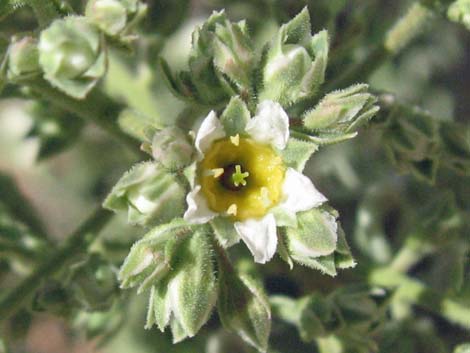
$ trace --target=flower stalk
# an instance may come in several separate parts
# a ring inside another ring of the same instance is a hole
[[[65,94],[54,88],[42,79],[35,79],[25,82],[34,92],[47,101],[77,116],[86,121],[91,121],[113,136],[129,149],[136,155],[142,158],[147,158],[146,154],[140,150],[138,141],[123,132],[115,122],[122,109],[122,106],[100,92],[96,91],[92,92],[85,100],[81,100],[75,99]]]

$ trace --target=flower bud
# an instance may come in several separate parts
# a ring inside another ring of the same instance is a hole
[[[48,28],[42,31],[39,44],[39,62],[45,74],[45,78],[64,92],[76,98],[84,98],[89,91],[94,87],[99,78],[103,76],[106,70],[106,56],[104,46],[103,39],[96,27],[89,23],[87,19],[83,17],[67,17],[67,18],[54,21]]]
[[[146,328],[156,324],[162,332],[166,326],[170,324],[173,335],[173,342],[178,342],[188,337],[193,337],[208,319],[217,298],[217,284],[212,256],[212,249],[207,234],[201,229],[174,246],[170,262],[172,273],[159,285],[152,287]]]
[[[13,41],[9,48],[8,68],[10,77],[16,77],[29,74],[40,71],[39,62],[39,56],[37,44],[37,40],[35,38],[27,36]]]
[[[176,177],[157,164],[149,162],[144,162],[135,166],[123,176],[115,186],[104,202],[104,207],[114,211],[128,210],[128,221],[133,224],[148,225],[167,222],[183,214],[185,206],[185,199],[186,193],[185,189],[179,182]],[[171,207],[167,207],[170,203]]]
[[[322,31],[313,36],[310,32],[311,25],[308,11],[305,7],[295,18],[281,27],[266,55],[264,66],[262,70],[263,86],[260,92],[260,100],[270,100],[277,101],[285,107],[303,99],[313,96],[323,82],[328,58],[328,35],[326,31]]]
[[[146,5],[137,0],[90,0],[87,4],[85,12],[86,17],[88,18],[107,34],[112,36],[117,35],[126,29],[126,27],[135,16],[143,14],[146,9]]]
[[[176,245],[174,241],[178,234],[180,235],[189,232],[186,223],[180,220],[174,220],[173,222],[156,227],[149,232],[140,240],[133,245],[120,270],[119,274],[119,278],[122,288],[130,288],[139,285],[138,292],[141,292],[154,285],[170,271],[170,262],[173,255],[173,250]]]
[[[306,112],[303,117],[304,121],[304,126],[310,130],[338,130],[348,132],[353,132],[362,124],[370,119],[380,109],[375,104],[377,100],[373,95],[367,92],[369,86],[365,84],[358,84],[345,89],[332,92],[326,95],[313,110]]]
[[[223,11],[213,13],[207,21],[193,32],[192,43],[189,60],[189,72],[181,72],[177,78],[172,76],[167,64],[161,61],[162,72],[172,90],[178,97],[188,100],[195,100],[202,104],[211,105],[218,104],[228,100],[231,96],[241,93],[245,93],[251,89],[252,64],[254,56],[251,43],[244,22],[236,23],[229,22]]]
[[[470,31],[470,0],[456,0],[449,6],[447,14],[451,21],[458,22],[462,24]]]
[[[191,163],[194,152],[193,147],[186,134],[182,130],[177,127],[168,127],[158,131],[157,131],[153,137],[152,144],[152,156],[165,167],[171,170],[177,170],[182,169]]]

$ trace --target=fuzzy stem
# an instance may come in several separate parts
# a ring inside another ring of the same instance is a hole
[[[427,7],[417,2],[412,5],[404,16],[396,22],[388,32],[385,37],[383,43],[372,49],[368,55],[361,61],[348,70],[341,76],[334,80],[325,88],[326,92],[339,88],[348,86],[354,83],[365,81],[382,63],[398,54],[406,46],[422,32],[429,19],[433,16],[433,11]]]
[[[59,14],[57,11],[53,2],[49,0],[26,0],[26,2],[33,10],[38,21],[40,27],[43,28],[47,27],[51,22],[59,16]]]
[[[92,92],[83,100],[78,100],[71,97],[50,86],[47,82],[42,79],[37,79],[23,83],[30,87],[33,91],[44,99],[64,110],[68,111],[81,118],[87,121],[91,121],[115,137],[130,149],[138,156],[143,159],[148,159],[148,155],[139,149],[140,142],[124,133],[117,124],[116,118],[122,110],[122,106],[103,94],[96,90]]]
[[[384,287],[392,289],[396,289],[395,300],[406,302],[422,307],[441,316],[449,321],[466,329],[470,330],[470,308],[444,295],[434,291],[429,288],[423,283],[417,280],[411,278],[399,272],[389,268],[380,268],[372,271],[369,276],[369,280],[370,284]]]
[[[17,286],[0,299],[0,320],[5,320],[23,306],[25,302],[35,291],[41,284],[43,279],[49,278],[64,268],[64,265],[71,259],[84,252],[95,239],[97,234],[101,231],[111,218],[113,214],[109,211],[101,208],[101,206],[71,235],[66,239],[64,245],[60,248],[41,264],[27,277]]]
[[[433,251],[433,247],[428,243],[418,237],[414,236],[411,236],[406,239],[405,243],[395,256],[393,260],[390,265],[390,268],[396,271],[404,273],[408,271],[421,260],[425,256]]]

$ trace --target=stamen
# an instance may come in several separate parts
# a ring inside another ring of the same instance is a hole
[[[236,136],[230,136],[230,139],[231,143],[235,145],[235,146],[239,146],[240,141],[240,137],[239,134],[234,135]]]
[[[224,168],[216,168],[211,170],[213,177],[216,178],[220,177],[224,172]]]
[[[230,215],[236,216],[237,214],[237,205],[235,204],[231,204],[227,210],[227,214]]]
[[[235,166],[235,171],[232,175],[232,180],[235,187],[239,187],[240,185],[245,186],[246,186],[247,183],[245,179],[246,178],[249,176],[249,172],[246,172],[242,173],[240,164]]]

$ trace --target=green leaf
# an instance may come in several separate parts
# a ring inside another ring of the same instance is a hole
[[[318,148],[318,145],[312,142],[295,138],[296,137],[290,137],[285,149],[280,152],[286,166],[290,167],[300,172],[304,169],[306,163],[314,152],[316,152]]]
[[[267,352],[268,340],[271,327],[271,314],[269,304],[265,295],[261,287],[248,276],[236,274],[233,270],[222,267],[220,268],[218,310],[219,316],[225,328],[232,331],[236,332],[241,338],[261,352]]]
[[[232,97],[229,103],[220,118],[223,125],[225,131],[228,136],[234,136],[237,134],[244,134],[246,125],[250,119],[250,113],[246,105],[239,96],[234,96],[236,97]]]

